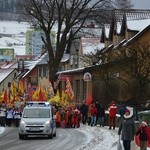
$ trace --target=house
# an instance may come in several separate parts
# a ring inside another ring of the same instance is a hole
[[[87,66],[81,63],[83,68],[73,69],[57,72],[61,76],[65,75],[66,76],[73,75],[72,85],[76,96],[75,101],[81,101],[85,98],[87,98],[89,92],[92,92],[93,99],[96,101],[99,101],[106,106],[107,106],[112,99],[119,101],[126,101],[134,98],[136,91],[132,90],[135,88],[128,89],[126,84],[119,80],[119,78],[125,79],[129,79],[129,74],[125,73],[123,69],[128,67],[133,64],[133,60],[130,55],[131,51],[128,50],[136,46],[139,46],[139,43],[149,43],[150,33],[149,35],[150,29],[149,31],[150,19],[150,10],[143,11],[145,10],[128,10],[124,11],[120,10],[115,10],[113,16],[111,23],[104,25],[101,33],[100,43],[104,44],[101,55],[99,63],[95,65]],[[85,72],[89,72],[92,76],[92,80],[89,82],[84,82],[83,77]],[[78,58],[83,51],[83,47],[81,45],[78,54]],[[62,86],[63,89],[66,86]],[[80,45],[82,43],[80,40]],[[147,47],[148,51],[149,53],[149,49]],[[148,66],[147,64],[143,66]],[[131,72],[133,70],[130,70],[130,74]],[[146,96],[148,97],[148,93]],[[150,75],[150,69],[149,72]]]
[[[1,76],[0,81],[0,93],[4,92],[5,89],[9,89],[13,80],[15,80],[17,83],[18,81],[16,78],[18,74],[18,68],[17,70],[18,63],[16,62],[10,62],[12,63],[3,64],[0,69],[0,78]]]

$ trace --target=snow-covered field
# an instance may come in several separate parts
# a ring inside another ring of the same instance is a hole
[[[26,31],[30,29],[30,27],[29,23],[25,22],[9,21],[0,21],[0,48],[14,48],[15,52],[15,54],[20,55],[24,55],[25,53],[26,36]]]

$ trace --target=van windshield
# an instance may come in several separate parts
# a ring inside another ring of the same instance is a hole
[[[39,108],[37,109],[25,109],[24,111],[23,118],[50,118],[50,109],[45,109]]]

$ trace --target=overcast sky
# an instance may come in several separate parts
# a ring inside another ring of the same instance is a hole
[[[150,9],[150,0],[131,0],[131,1],[133,4],[135,9]]]

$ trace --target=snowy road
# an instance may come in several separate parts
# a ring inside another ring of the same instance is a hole
[[[118,135],[117,134],[118,129],[112,130],[108,130],[108,126],[104,127],[101,127],[97,126],[93,127],[86,125],[82,125],[81,123],[81,127],[77,129],[58,129],[57,132],[57,136],[51,140],[46,138],[29,138],[25,140],[19,140],[18,135],[17,129],[15,128],[9,128],[7,127],[3,133],[2,135],[0,131],[0,150],[27,150],[25,149],[32,150],[117,150]],[[138,149],[140,148],[135,145],[134,141],[132,141],[132,146],[131,150],[140,150]],[[150,150],[150,148],[146,149]]]
[[[28,138],[25,140],[19,140],[18,133],[16,128],[10,127],[11,128],[6,128],[4,133],[0,135],[0,150],[27,150],[25,149],[32,150],[78,150],[85,145],[85,144],[87,140],[87,136],[82,132],[78,131],[75,129],[58,129],[57,131],[57,135],[55,138],[51,139],[41,137],[35,138]]]

